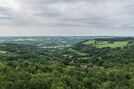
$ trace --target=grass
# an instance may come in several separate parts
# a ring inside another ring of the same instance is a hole
[[[2,50],[0,50],[0,54],[7,54],[7,52]]]
[[[71,48],[69,48],[68,51],[73,52],[81,56],[86,56],[88,54],[80,52]]]
[[[89,45],[96,43],[95,42],[95,40],[90,40],[85,42],[82,44]]]
[[[92,41],[88,41],[83,44],[88,45],[93,45],[99,48],[108,47],[115,48],[119,47],[123,47],[127,45],[128,43],[128,41],[117,41],[113,43],[114,44],[107,42],[109,41],[97,41],[96,44],[94,40],[90,40]]]

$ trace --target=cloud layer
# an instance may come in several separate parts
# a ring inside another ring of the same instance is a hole
[[[132,0],[0,0],[0,25],[4,25],[23,26],[58,26],[65,27],[70,26],[91,28],[98,29],[117,29],[122,30],[120,29],[132,30],[134,27],[134,1]]]

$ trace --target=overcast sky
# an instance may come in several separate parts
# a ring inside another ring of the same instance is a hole
[[[134,0],[0,0],[0,36],[4,36],[4,35],[8,36],[13,35],[27,35],[25,36],[32,35],[36,36],[41,35],[47,36],[50,35],[56,35],[61,36],[59,35],[65,36],[63,35],[69,36],[67,35],[74,36],[80,35],[85,36],[91,36],[95,35],[112,36],[112,35],[119,36],[134,36]]]

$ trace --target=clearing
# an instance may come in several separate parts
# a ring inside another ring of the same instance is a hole
[[[112,42],[108,41],[100,41],[90,40],[82,44],[89,45],[93,45],[99,48],[108,47],[115,48],[119,47],[123,47],[127,45],[128,43],[128,41],[116,41]]]

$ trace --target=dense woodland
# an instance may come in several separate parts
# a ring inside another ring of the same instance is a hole
[[[86,45],[83,43],[87,41],[87,40],[76,44],[64,49],[45,49],[32,45],[17,44],[9,43],[4,43],[0,44],[0,89],[134,89],[134,39],[132,38],[121,38],[119,39],[116,38],[112,39],[96,39],[95,42],[100,41],[107,41],[113,44],[114,42],[119,41],[127,41],[128,43],[126,46],[113,48],[109,47],[98,48],[92,44],[90,45]]]

